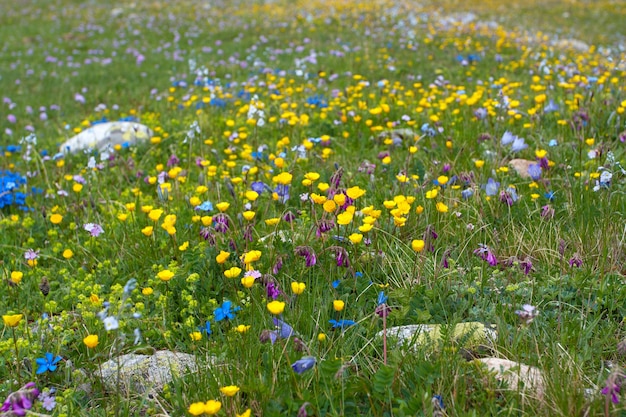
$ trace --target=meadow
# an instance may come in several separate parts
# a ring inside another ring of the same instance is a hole
[[[626,416],[621,387],[626,382],[626,27],[623,1],[463,1],[320,0],[132,2],[57,0],[31,0],[20,5],[0,1],[0,275],[0,386],[1,416],[443,416]],[[167,350],[193,355],[194,371],[178,373],[159,390],[134,391],[122,385],[119,373],[112,389],[100,378],[104,363],[126,354],[150,354]],[[93,125],[122,120],[145,124],[154,133],[142,143],[116,146],[114,152],[64,152],[60,144]],[[476,360],[489,355],[536,367],[543,375],[542,388],[511,386]],[[403,345],[386,332],[394,326],[440,324],[440,335]],[[455,325],[478,322],[498,334],[492,342],[472,332],[458,336]]]

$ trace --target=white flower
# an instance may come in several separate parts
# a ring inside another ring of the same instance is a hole
[[[112,316],[108,316],[103,320],[104,326],[104,327],[106,331],[115,330],[119,328],[119,323],[116,317]]]

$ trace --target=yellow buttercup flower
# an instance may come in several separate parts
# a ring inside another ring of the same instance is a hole
[[[291,285],[292,290],[294,294],[299,295],[303,293],[306,287],[305,283],[301,282],[292,282]]]
[[[345,306],[345,302],[342,300],[334,300],[333,303],[333,309],[338,312],[342,311],[343,310]]]
[[[216,260],[218,264],[223,264],[229,258],[230,254],[229,252],[224,251],[220,251],[220,253],[216,256]]]
[[[221,407],[221,402],[214,400],[208,400],[204,405],[204,413],[205,413],[209,415],[214,415],[216,414],[220,411]]]
[[[234,385],[229,385],[231,386],[227,386],[220,388],[220,392],[225,395],[229,397],[231,397],[235,395],[240,389],[239,387]]]
[[[224,276],[228,278],[234,278],[238,277],[241,274],[242,270],[241,268],[237,267],[233,267],[225,271],[224,272]]]
[[[416,252],[420,252],[424,249],[425,245],[425,241],[420,239],[416,239],[411,242],[411,246],[414,251]]]
[[[141,231],[145,236],[150,237],[153,233],[153,226],[145,226]]]
[[[230,203],[226,202],[221,202],[216,204],[216,208],[221,212],[225,212],[230,206]]]
[[[275,300],[267,304],[267,308],[272,314],[277,315],[283,313],[285,306],[285,302]]]
[[[61,223],[63,219],[63,216],[57,213],[50,215],[50,222],[56,225],[57,224]]]
[[[21,314],[17,314],[13,315],[4,315],[2,316],[4,324],[9,327],[15,327],[19,324],[23,317],[23,315]]]
[[[95,347],[99,344],[99,340],[98,335],[88,335],[83,339],[83,343],[89,348],[91,349]]]
[[[236,417],[251,417],[251,409],[248,409],[244,411],[244,412],[240,414],[236,414]]]
[[[194,416],[198,416],[204,413],[205,411],[205,404],[202,402],[197,402],[191,404],[188,409],[188,412]]]
[[[169,281],[175,274],[171,271],[167,269],[160,271],[157,275],[158,278],[162,281]]]
[[[249,325],[244,325],[242,324],[235,327],[235,331],[236,331],[243,334],[244,333],[245,333],[252,327]]]
[[[190,333],[190,338],[194,341],[198,341],[202,339],[202,333],[198,331],[197,331]]]
[[[12,271],[10,277],[11,282],[15,283],[13,284],[18,284],[22,281],[23,275],[24,274],[20,271]]]

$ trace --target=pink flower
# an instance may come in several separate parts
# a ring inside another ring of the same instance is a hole
[[[104,232],[103,227],[98,224],[92,223],[88,223],[83,226],[84,229],[90,233],[92,237],[97,237]]]

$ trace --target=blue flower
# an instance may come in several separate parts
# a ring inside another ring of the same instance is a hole
[[[195,210],[207,211],[211,211],[213,210],[213,206],[211,202],[207,200],[207,201],[204,202],[196,207],[195,206]]]
[[[332,282],[332,286],[334,289],[338,288],[341,282],[342,281],[338,279]]]
[[[57,355],[56,358],[51,352],[47,352],[43,358],[37,358],[36,363],[38,366],[36,374],[40,374],[44,373],[48,371],[52,372],[57,369],[57,363],[63,358]]]
[[[279,319],[274,317],[273,320],[274,325],[277,327],[277,335],[281,338],[285,338],[285,339],[290,337],[294,334],[294,330],[293,329],[290,325]]]
[[[351,320],[342,319],[340,320],[329,320],[329,323],[333,325],[333,329],[341,328],[341,329],[352,326],[356,324],[357,323]]]
[[[222,305],[214,310],[214,320],[217,322],[221,321],[225,319],[234,319],[235,315],[234,313],[240,310],[240,307],[236,307],[231,310],[232,301],[225,300]]]
[[[541,177],[542,172],[540,164],[536,163],[538,164],[530,164],[528,168],[528,173],[533,180],[536,181]]]
[[[485,191],[487,196],[492,196],[496,195],[500,186],[500,183],[495,181],[493,178],[489,178],[487,184],[482,187],[486,190]]]
[[[296,373],[301,374],[306,371],[313,368],[316,363],[316,358],[311,356],[305,356],[291,365],[292,368]]]
[[[384,291],[380,291],[378,295],[377,302],[378,306],[379,305],[386,303],[386,302],[388,298],[384,293]]]
[[[202,333],[206,333],[208,335],[212,334],[211,325],[210,321],[207,320],[204,325],[198,326],[198,330]]]
[[[462,198],[464,199],[468,199],[473,196],[474,192],[473,189],[469,188],[465,188],[461,193]]]
[[[525,143],[524,138],[515,137],[517,138],[514,141],[511,146],[511,150],[514,152],[517,152],[525,149],[529,146]]]

